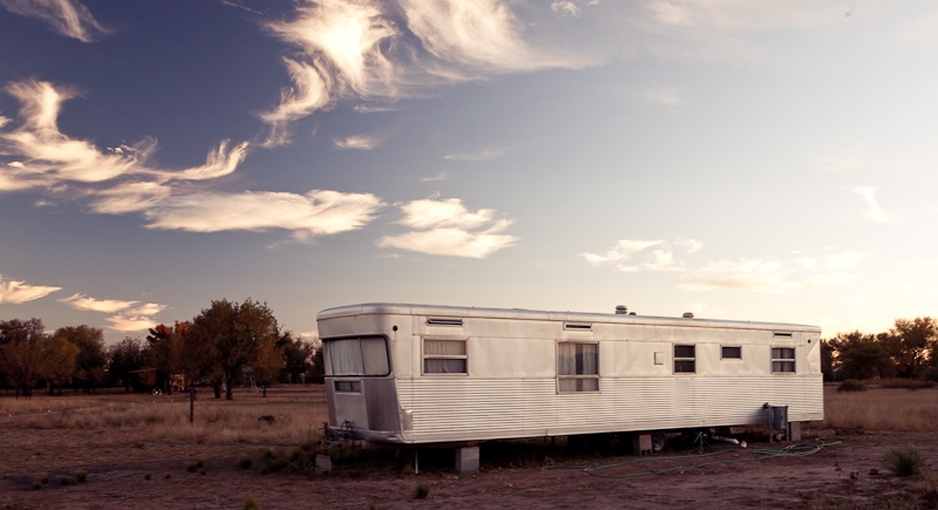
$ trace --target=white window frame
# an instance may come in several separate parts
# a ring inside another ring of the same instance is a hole
[[[557,391],[562,394],[593,393],[600,391],[600,351],[598,342],[568,341],[559,341],[557,345]],[[584,357],[587,353],[582,351],[581,346],[588,346],[593,348],[595,353],[595,360],[592,367],[588,366],[588,360]],[[563,352],[573,346],[573,358],[563,358]],[[577,356],[581,357],[577,361]]]
[[[423,339],[421,347],[421,372],[423,375],[438,376],[466,376],[469,372],[468,345],[468,339],[464,338],[445,338],[431,337]],[[460,353],[427,353],[428,346],[434,345],[433,342],[450,342],[454,344],[459,343],[463,345]],[[447,371],[445,368],[450,360],[462,360],[463,371]],[[432,369],[428,370],[428,360],[433,366],[434,362],[439,362],[440,370]]]
[[[774,374],[793,374],[797,372],[796,355],[796,348],[792,346],[780,346],[771,348],[771,372]],[[790,352],[790,356],[786,355]],[[790,370],[785,368],[790,367]]]

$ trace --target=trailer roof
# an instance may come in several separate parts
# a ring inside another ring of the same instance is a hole
[[[820,332],[819,326],[775,322],[751,321],[632,315],[609,313],[531,310],[516,308],[494,308],[398,303],[376,302],[341,306],[322,310],[317,316],[317,320],[360,315],[412,315],[460,318],[492,318],[526,320],[545,320],[599,323],[616,323],[690,327],[719,327],[739,329],[780,329],[788,331]]]

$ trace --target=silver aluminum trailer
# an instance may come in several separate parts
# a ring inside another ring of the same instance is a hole
[[[373,303],[330,308],[317,314],[318,329],[324,348],[326,370],[325,385],[331,428],[343,429],[357,439],[393,444],[472,443],[486,440],[622,432],[641,432],[724,427],[767,423],[766,404],[787,410],[788,423],[823,419],[823,386],[820,359],[820,327],[790,324],[681,318],[655,317],[620,313],[601,314],[386,303]]]

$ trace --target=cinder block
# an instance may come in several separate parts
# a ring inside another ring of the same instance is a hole
[[[638,434],[634,436],[632,453],[636,455],[647,455],[652,453],[652,434]]]
[[[473,446],[471,447],[465,447],[456,449],[456,464],[455,468],[458,473],[471,473],[479,470],[480,462],[479,446]]]
[[[328,455],[317,455],[315,459],[315,472],[319,474],[330,474],[332,466],[331,457]]]

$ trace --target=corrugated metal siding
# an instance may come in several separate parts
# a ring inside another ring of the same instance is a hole
[[[767,412],[761,409],[764,403],[789,406],[789,421],[805,421],[823,418],[822,384],[819,376],[768,377],[604,378],[601,393],[556,394],[556,379],[462,379],[426,378],[397,381],[402,409],[413,411],[413,430],[408,436],[415,442],[449,441],[641,430],[652,430],[764,423],[768,421]]]

